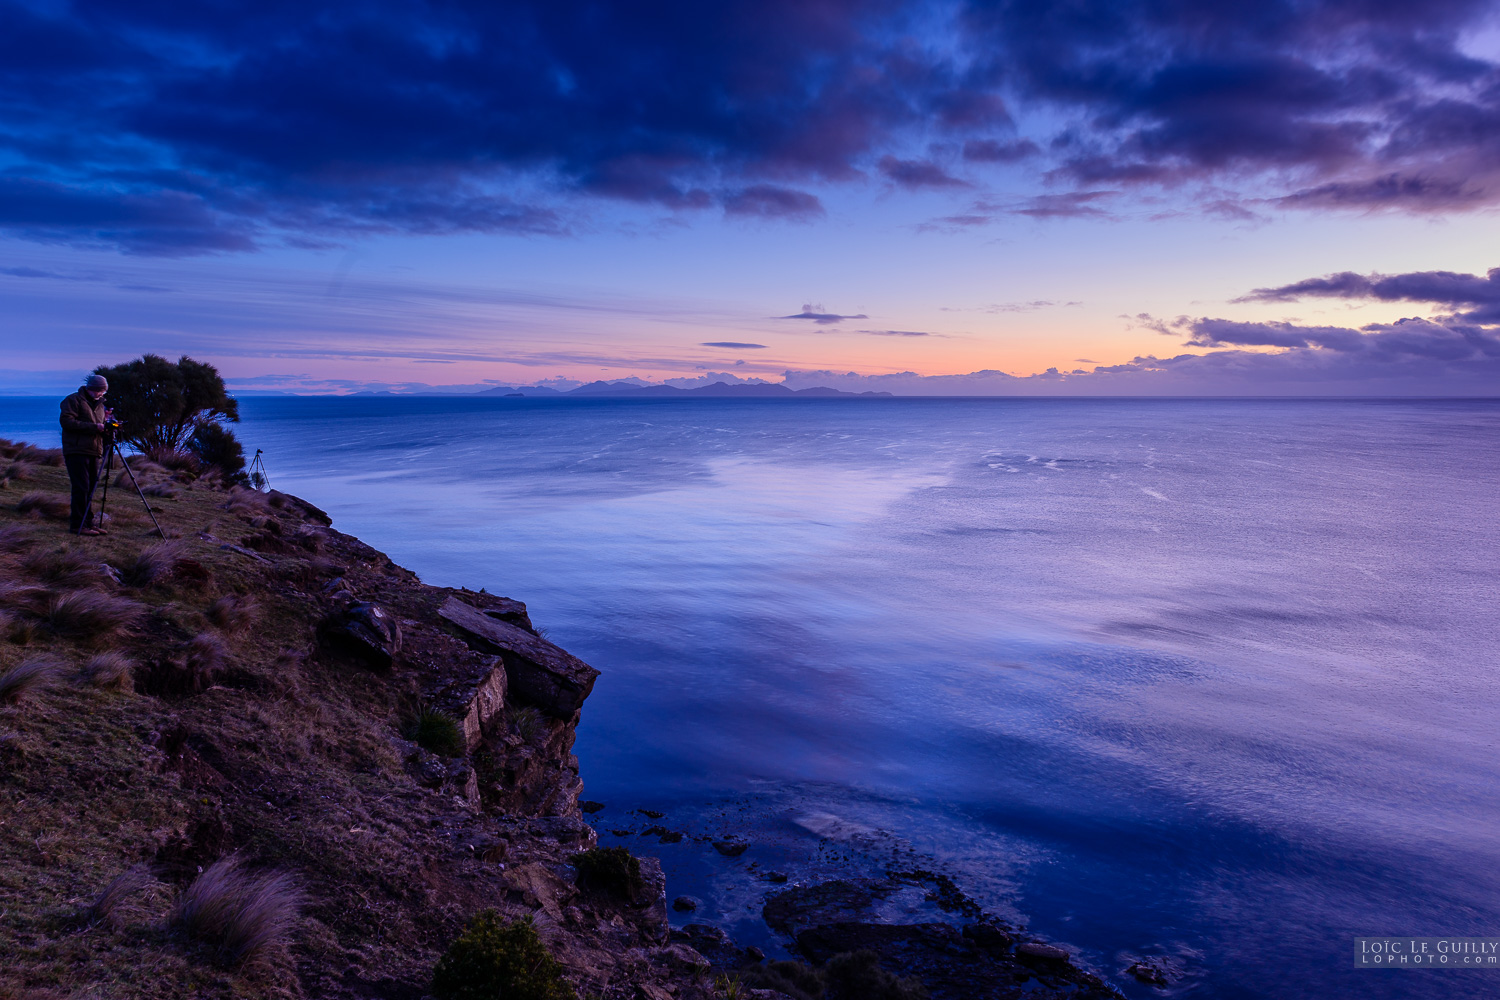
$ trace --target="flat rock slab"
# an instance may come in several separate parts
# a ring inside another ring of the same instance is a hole
[[[566,720],[574,717],[592,690],[598,671],[545,639],[514,625],[485,613],[451,596],[439,609],[439,616],[461,630],[472,647],[501,656],[504,664],[512,697],[535,705],[549,715]]]
[[[403,662],[417,674],[422,698],[427,706],[450,716],[458,722],[468,751],[475,750],[492,719],[503,712],[507,689],[507,672],[498,655],[476,651],[444,631],[412,622],[408,627]]]

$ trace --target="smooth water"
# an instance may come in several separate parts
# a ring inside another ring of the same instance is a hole
[[[1050,400],[1040,399],[618,400],[322,398],[243,400],[242,440],[263,450],[275,486],[306,497],[431,583],[487,589],[524,600],[552,639],[602,669],[576,747],[603,840],[664,857],[670,889],[705,899],[697,915],[753,940],[771,866],[798,878],[920,864],[948,871],[988,908],[1076,948],[1130,996],[1162,995],[1116,975],[1134,955],[1171,955],[1188,974],[1168,995],[1200,997],[1476,997],[1500,995],[1500,970],[1354,970],[1352,938],[1369,934],[1500,935],[1500,767],[1496,764],[1500,404],[1494,401]],[[661,823],[696,834],[738,831],[756,843],[742,858],[725,859],[701,843],[640,841],[639,806],[667,813]],[[54,401],[0,400],[0,434],[51,442]]]

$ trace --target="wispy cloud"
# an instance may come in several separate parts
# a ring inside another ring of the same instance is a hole
[[[866,314],[839,314],[825,311],[822,304],[803,304],[801,312],[776,318],[780,319],[809,320],[819,325],[830,325],[853,319],[869,319]]]
[[[765,349],[767,345],[752,343],[730,342],[704,342],[699,346],[730,349]]]

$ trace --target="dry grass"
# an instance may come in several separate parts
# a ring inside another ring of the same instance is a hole
[[[180,494],[181,490],[169,481],[165,480],[142,486],[141,492],[146,496],[160,498],[175,498]]]
[[[135,623],[144,610],[143,606],[134,601],[109,595],[94,589],[68,591],[51,599],[42,621],[53,634],[64,638],[98,645],[114,639]]]
[[[163,581],[172,574],[183,557],[184,547],[180,542],[167,541],[151,545],[138,552],[120,567],[122,583],[134,588],[145,588]]]
[[[289,874],[274,871],[258,875],[243,871],[236,859],[226,858],[211,865],[188,886],[174,906],[170,922],[190,937],[213,945],[221,959],[232,964],[247,963],[265,955],[271,948],[287,940],[298,919],[305,896]]]
[[[57,659],[47,656],[35,656],[20,663],[0,675],[0,704],[16,704],[40,694],[56,685],[63,671],[63,664]]]
[[[118,652],[109,651],[97,654],[89,659],[80,672],[79,679],[83,684],[105,690],[128,692],[134,689],[133,681],[135,662],[129,657]]]
[[[21,559],[20,565],[27,573],[52,586],[74,588],[102,584],[107,577],[97,558],[71,547],[30,553]]]
[[[140,897],[162,887],[149,865],[139,864],[125,871],[111,881],[79,915],[82,922],[92,926],[104,923],[113,928],[121,929],[130,917],[140,912],[135,900]]]
[[[11,457],[18,461],[51,467],[56,467],[64,465],[62,449],[42,449],[31,445],[27,444],[21,446]]]
[[[227,634],[239,633],[253,624],[259,612],[259,607],[256,601],[252,598],[231,594],[227,594],[213,601],[205,611],[205,615],[212,624]]]
[[[36,467],[32,462],[16,461],[10,463],[0,475],[8,479],[18,481],[25,481],[33,479],[35,475]]]
[[[16,503],[17,512],[26,516],[65,519],[69,516],[71,503],[69,498],[60,494],[41,491],[31,491],[22,495]]]
[[[205,678],[211,677],[224,667],[227,657],[227,647],[217,636],[205,632],[193,637],[187,644],[186,655],[186,664],[189,670]]]

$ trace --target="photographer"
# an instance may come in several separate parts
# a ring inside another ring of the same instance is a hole
[[[106,449],[106,428],[113,418],[113,413],[102,404],[108,388],[107,380],[101,375],[91,374],[78,391],[62,399],[60,419],[64,458],[71,485],[70,532],[82,535],[102,535],[103,528],[93,524],[88,509],[98,479],[100,465]]]

